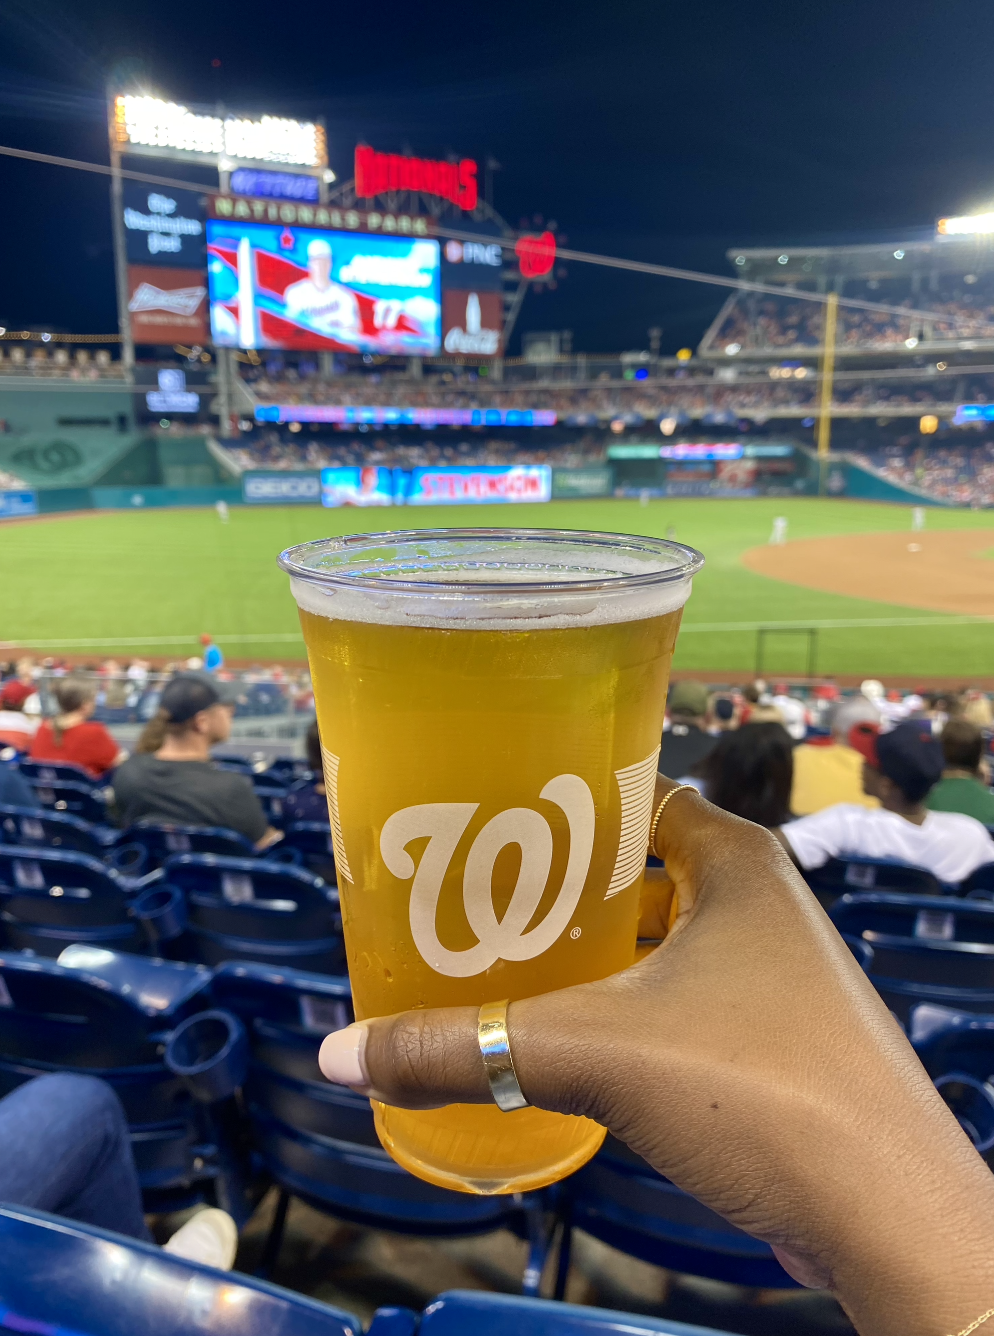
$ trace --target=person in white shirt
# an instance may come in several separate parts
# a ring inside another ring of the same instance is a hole
[[[775,833],[801,870],[817,869],[832,858],[849,856],[892,859],[926,869],[944,883],[958,883],[983,864],[994,862],[994,841],[985,826],[966,814],[928,811],[923,802],[943,771],[943,754],[931,735],[928,721],[909,721],[884,734],[871,722],[858,723],[851,729],[848,743],[864,756],[863,791],[881,801],[879,810],[845,803],[832,806],[778,828]]]
[[[332,281],[332,250],[329,242],[320,237],[311,241],[307,246],[308,277],[288,286],[284,294],[286,316],[327,337],[354,339],[361,331],[359,308],[355,295],[349,288]]]

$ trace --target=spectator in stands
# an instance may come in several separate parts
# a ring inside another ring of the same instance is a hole
[[[32,760],[71,763],[83,768],[92,778],[99,779],[126,759],[128,753],[121,749],[105,726],[91,719],[95,707],[96,687],[84,679],[68,677],[55,682],[54,693],[60,712],[53,719],[42,722],[30,745],[29,755]]]
[[[669,800],[671,783],[660,778],[652,805],[657,814],[651,850],[667,867],[648,876],[640,934],[667,939],[633,968],[592,983],[510,1002],[506,1018],[515,1074],[524,1098],[537,1108],[595,1118],[679,1187],[753,1237],[770,1241],[779,1260],[799,1283],[830,1289],[862,1336],[958,1332],[977,1328],[994,1300],[994,1181],[867,979],[767,833],[733,819],[686,791]],[[480,1054],[478,1009],[464,1006],[365,1019],[326,1038],[319,1059],[325,1078],[397,1108],[423,1109],[464,1102],[494,1108],[494,1098]]]
[[[283,803],[285,822],[316,822],[329,824],[329,812],[325,786],[323,780],[321,748],[317,720],[310,725],[305,738],[305,746],[308,764],[313,776],[291,789]]]
[[[865,792],[880,799],[881,808],[873,811],[854,804],[838,804],[792,822],[775,832],[796,863],[805,871],[819,867],[834,857],[850,856],[892,859],[926,869],[944,883],[958,883],[980,865],[994,861],[994,841],[981,823],[962,813],[928,811],[924,802],[941,776],[944,763],[940,746],[930,735],[928,720],[904,722],[888,733],[881,733],[874,723],[857,724],[850,732],[850,744],[864,755],[863,782]]]
[[[706,797],[718,807],[765,827],[775,827],[790,819],[789,803],[792,778],[792,742],[783,725],[776,722],[750,723],[734,731],[723,734],[712,751],[697,768],[697,774],[704,779]]]
[[[95,1077],[70,1073],[52,1073],[26,1082],[0,1100],[0,1198],[5,1204],[45,1211],[147,1242],[152,1241],[144,1219],[142,1198],[124,1112],[113,1088]],[[237,1245],[237,1227],[229,1214],[209,1207],[188,1220],[166,1243],[165,1252],[224,1270],[231,1270]]]
[[[721,694],[712,697],[709,708],[709,717],[712,722],[710,730],[713,734],[718,734],[735,729],[739,726],[741,713],[741,703],[735,700],[732,696]]]
[[[280,832],[270,827],[249,777],[217,769],[210,761],[211,748],[229,738],[237,690],[203,671],[176,674],[163,688],[157,714],[144,729],[135,754],[116,771],[113,783],[116,806],[123,824],[158,823],[221,827],[239,832],[261,850],[281,838]]]
[[[945,764],[939,781],[929,794],[926,805],[932,811],[965,813],[989,826],[994,824],[994,797],[982,772],[983,737],[979,729],[965,718],[952,718],[944,727],[940,740]]]
[[[666,704],[671,726],[663,733],[659,762],[659,772],[678,778],[691,774],[716,746],[716,739],[706,731],[709,696],[707,689],[703,684],[691,680],[671,683]]]
[[[13,806],[25,808],[36,808],[40,805],[31,786],[21,773],[15,762],[7,761],[0,761],[0,805]]]
[[[21,753],[27,751],[39,725],[39,718],[24,712],[24,706],[36,693],[34,686],[15,679],[5,682],[0,692],[0,747],[12,747]]]
[[[795,816],[805,816],[839,803],[851,803],[870,808],[879,807],[879,801],[864,792],[862,781],[863,756],[848,744],[850,729],[862,722],[880,723],[880,716],[875,703],[860,695],[835,704],[831,717],[831,737],[823,743],[802,744],[794,749],[794,775],[790,805]]]

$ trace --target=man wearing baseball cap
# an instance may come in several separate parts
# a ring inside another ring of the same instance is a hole
[[[928,721],[908,721],[885,733],[873,722],[863,721],[850,728],[849,745],[863,756],[863,791],[880,801],[880,809],[869,809],[848,803],[837,804],[788,824],[774,831],[796,863],[804,870],[820,867],[831,858],[849,856],[892,859],[926,869],[944,883],[958,883],[982,864],[994,862],[994,841],[982,823],[961,813],[929,811],[924,805],[929,792],[941,776],[944,762],[941,747],[933,740]]]
[[[281,838],[280,833],[270,827],[248,776],[218,769],[210,760],[210,748],[229,739],[238,688],[201,671],[179,673],[168,682],[162,692],[157,715],[144,730],[135,754],[115,771],[113,785],[117,809],[123,824],[154,823],[220,827],[240,832],[258,848],[264,848]]]
[[[40,722],[40,716],[24,714],[24,704],[37,693],[35,687],[15,678],[4,683],[0,691],[0,748],[12,747],[21,752],[26,752]]]
[[[658,769],[664,774],[681,778],[687,775],[714,750],[718,739],[706,731],[706,721],[709,703],[708,689],[699,682],[684,680],[671,683],[667,698],[667,712],[671,726],[663,734]]]

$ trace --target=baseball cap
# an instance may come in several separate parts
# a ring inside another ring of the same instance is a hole
[[[680,681],[671,684],[667,699],[667,708],[669,712],[693,716],[702,716],[706,714],[709,700],[709,692],[704,684],[692,681]]]
[[[310,241],[307,247],[307,259],[324,258],[330,258],[332,254],[331,244],[326,240],[319,238]]]
[[[172,723],[184,723],[196,714],[217,704],[235,704],[240,696],[235,684],[218,680],[210,674],[202,671],[190,671],[175,675],[165,686],[160,697],[159,708],[167,713]]]
[[[849,733],[849,745],[859,752],[869,764],[890,779],[902,792],[909,802],[920,802],[941,777],[944,761],[940,745],[931,737],[929,721],[906,721],[887,733],[880,732],[880,726],[869,721],[854,724]]]
[[[36,688],[32,685],[27,684],[15,679],[5,683],[0,691],[0,705],[15,711],[21,709],[27,699],[36,693]]]

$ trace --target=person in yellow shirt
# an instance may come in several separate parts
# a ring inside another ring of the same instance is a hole
[[[880,723],[880,715],[873,703],[863,696],[841,700],[834,711],[831,724],[832,736],[829,745],[801,744],[794,749],[794,769],[790,806],[794,816],[806,816],[838,803],[853,803],[870,808],[879,807],[879,800],[864,793],[862,785],[863,758],[860,753],[848,745],[849,732],[855,724],[865,722]]]

